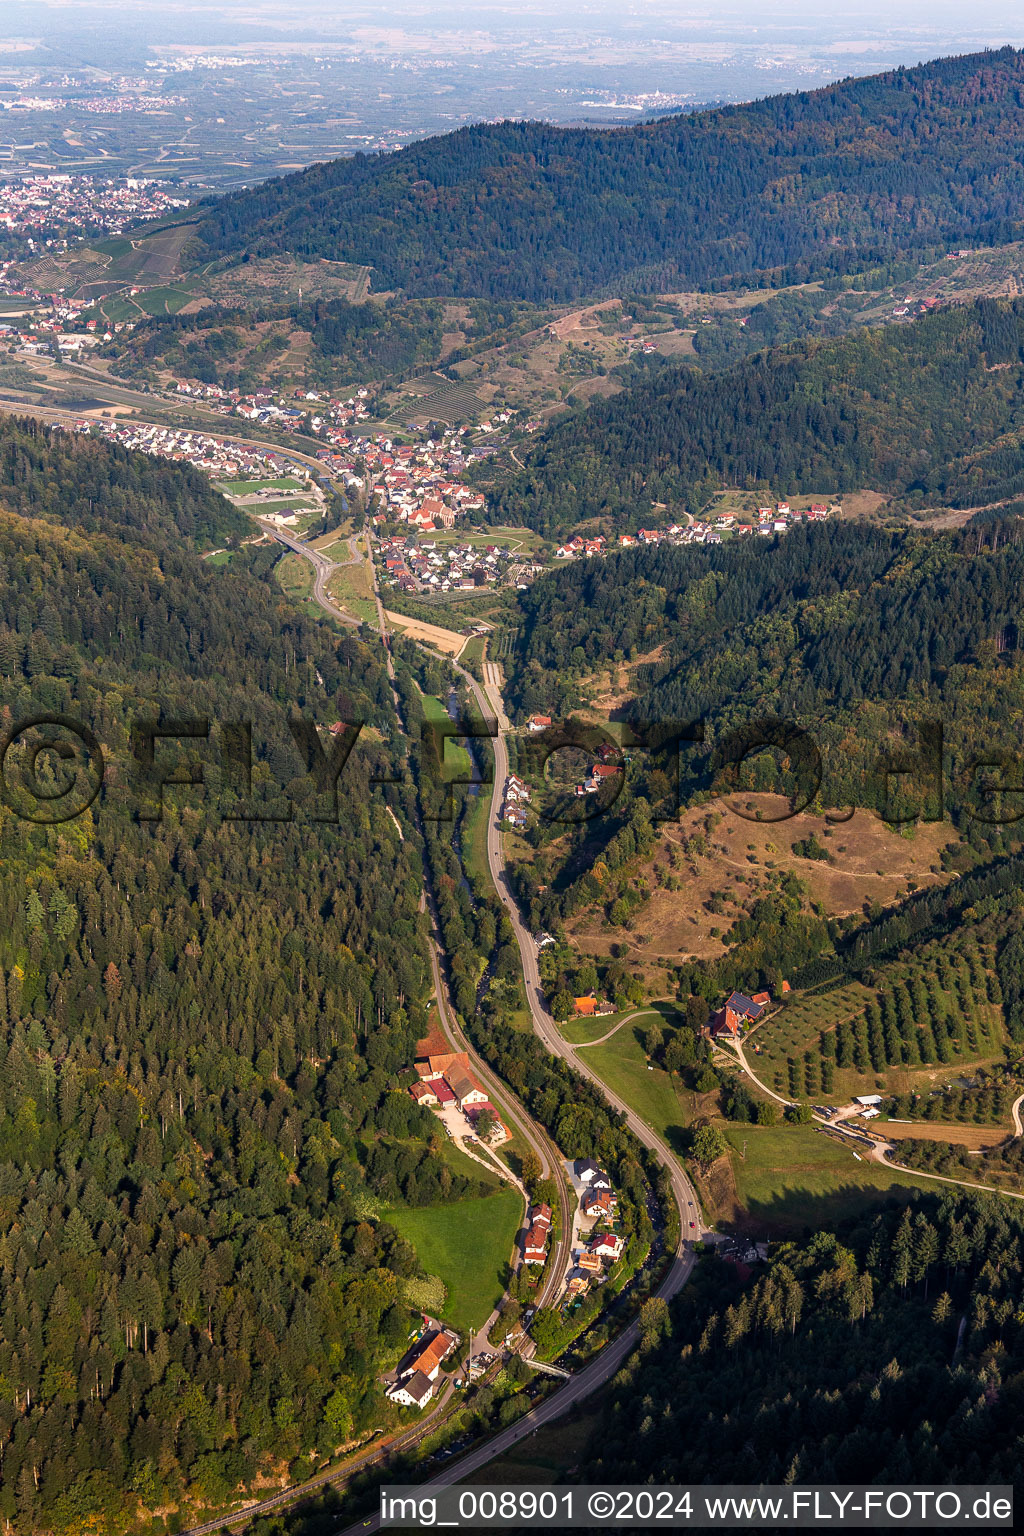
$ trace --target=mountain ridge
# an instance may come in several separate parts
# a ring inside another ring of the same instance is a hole
[[[535,123],[480,124],[407,146],[391,155],[324,162],[218,201],[203,218],[197,232],[205,257],[281,252],[373,264],[380,287],[424,293],[566,301],[637,274],[697,286],[773,269],[837,272],[893,252],[926,249],[969,238],[992,244],[1015,226],[1024,180],[1024,156],[1011,148],[1024,138],[1024,52],[1009,48],[933,61],[804,92],[612,129],[566,129]]]

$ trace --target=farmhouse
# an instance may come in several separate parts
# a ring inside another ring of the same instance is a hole
[[[752,998],[734,991],[727,1000],[723,1008],[713,1015],[709,1029],[711,1036],[728,1035],[737,1037],[745,1026],[760,1019],[771,1001],[770,993],[765,992],[759,993]]]
[[[432,1380],[421,1371],[417,1371],[411,1376],[393,1386],[387,1394],[392,1400],[406,1406],[421,1408],[431,1399],[434,1390]]]
[[[418,1373],[424,1375],[430,1382],[436,1379],[441,1363],[456,1345],[456,1339],[443,1329],[438,1329],[418,1341],[408,1353],[401,1363],[397,1373],[400,1379],[405,1379]]]

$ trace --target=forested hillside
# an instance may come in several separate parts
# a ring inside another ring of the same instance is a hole
[[[217,571],[188,551],[191,535],[238,532],[238,517],[191,472],[0,420],[0,651],[4,728],[42,710],[82,720],[104,745],[106,784],[86,814],[55,827],[32,826],[12,813],[9,763],[0,828],[0,1210],[0,1439],[4,1447],[0,1513],[24,1532],[142,1530],[147,1508],[221,1498],[259,1475],[281,1474],[381,1423],[377,1363],[407,1335],[402,1282],[417,1270],[413,1250],[374,1214],[385,1205],[455,1197],[471,1186],[439,1157],[432,1118],[392,1089],[424,1024],[428,975],[417,916],[419,865],[368,779],[395,775],[391,697],[375,651],[290,609],[268,579],[274,555],[238,553]],[[186,742],[207,764],[207,785],[167,793],[164,821],[139,821],[127,738],[132,721],[160,718],[253,721],[253,797],[280,812],[295,802],[295,821],[220,820],[216,753]],[[292,711],[320,720],[367,718],[383,733],[354,752],[339,783],[339,824],[306,817],[323,812],[286,724]]]
[[[1024,492],[1020,436],[1024,421],[1020,366],[1024,355],[1024,300],[1006,304],[984,299],[973,305],[949,308],[906,325],[862,330],[836,341],[800,343],[751,357],[718,374],[668,366],[610,400],[598,402],[553,426],[528,452],[526,469],[501,485],[493,500],[496,521],[519,519],[547,533],[558,533],[587,518],[605,514],[635,527],[652,521],[652,502],[696,512],[722,484],[763,489],[766,495],[869,488],[899,497],[909,505],[975,506]]]
[[[1019,816],[1008,775],[1001,780],[1012,792],[993,795],[998,761],[1015,761],[1014,735],[1024,700],[1024,670],[1017,626],[1024,589],[1024,522],[1010,513],[945,535],[840,522],[796,529],[769,544],[759,539],[714,547],[662,548],[579,562],[539,580],[519,598],[520,623],[509,659],[510,697],[521,714],[539,711],[563,721],[590,701],[608,664],[639,661],[632,692],[615,708],[640,743],[619,796],[606,814],[562,832],[547,862],[526,872],[520,893],[539,927],[556,923],[588,901],[610,901],[608,878],[651,842],[651,814],[674,819],[681,808],[737,786],[731,765],[759,740],[771,747],[748,756],[741,782],[752,788],[784,790],[796,805],[823,810],[865,805],[886,816],[951,820],[992,851],[1014,833]],[[702,720],[705,739],[673,745],[680,730]],[[538,826],[533,839],[545,851],[555,829]],[[606,871],[604,888],[592,871],[599,859]]]
[[[848,1484],[894,1485],[1020,1484],[1022,1473],[1019,1405],[1024,1384],[1024,1357],[1019,1317],[1024,1237],[1013,1203],[957,1194],[918,1199],[912,1209],[888,1208],[867,1220],[775,1249],[766,1272],[744,1285],[733,1267],[709,1258],[666,1313],[663,1304],[648,1303],[643,1321],[643,1351],[618,1374],[607,1407],[574,1476],[587,1483]]]
[[[280,367],[287,368],[292,346],[303,351],[302,377],[309,384],[335,388],[351,382],[365,383],[438,362],[458,326],[477,339],[499,331],[504,338],[525,306],[509,304],[501,306],[478,301],[459,307],[459,320],[450,318],[451,305],[423,300],[353,303],[342,297],[301,302],[251,303],[244,307],[210,303],[193,312],[151,317],[108,343],[102,355],[116,359],[118,373],[131,375],[155,366],[170,369],[176,376],[243,390],[257,388]]]
[[[286,253],[372,265],[376,290],[398,287],[411,294],[569,300],[625,278],[658,289],[705,286],[730,275],[783,267],[793,274],[842,270],[897,252],[942,251],[943,245],[1010,239],[1019,219],[1024,167],[1020,146],[1024,132],[1024,55],[1007,48],[840,83],[830,87],[618,130],[569,130],[536,123],[481,124],[407,147],[393,154],[332,161],[227,197],[210,209],[199,230],[205,256]]]

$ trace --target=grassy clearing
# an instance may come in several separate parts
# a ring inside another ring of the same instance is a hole
[[[481,667],[486,652],[487,636],[476,636],[468,640],[459,657],[461,664],[477,678],[482,679]]]
[[[391,1210],[385,1216],[414,1247],[424,1271],[440,1276],[448,1291],[442,1317],[463,1331],[480,1328],[502,1296],[506,1271],[523,1212],[521,1199],[515,1190],[505,1189],[486,1197],[433,1206]]]
[[[490,791],[488,786],[484,786],[475,795],[467,796],[462,842],[463,863],[467,876],[471,882],[478,881],[486,888],[489,880],[489,868],[487,859],[486,842],[490,818]]]
[[[754,1126],[729,1126],[726,1131],[738,1200],[750,1216],[767,1224],[777,1233],[800,1233],[806,1226],[815,1229],[856,1213],[888,1193],[904,1189],[936,1187],[882,1165],[854,1158],[853,1148],[840,1144],[813,1126],[758,1127]]]
[[[442,772],[444,778],[465,779],[472,775],[472,762],[467,748],[458,743],[455,738],[445,738]],[[437,723],[451,723],[447,708],[442,701],[433,696],[421,694],[424,716],[427,721]]]
[[[206,563],[212,566],[223,566],[228,564],[232,558],[232,552],[227,550],[220,550],[206,557]]]
[[[599,1039],[632,1015],[638,1015],[635,1022],[642,1028],[647,1028],[657,1016],[675,1028],[681,1021],[674,1004],[667,1002],[653,1002],[641,1009],[632,1008],[594,1018],[577,1018],[569,1020],[561,1026],[562,1032],[567,1040],[573,1045],[588,1044]]]
[[[293,601],[303,602],[311,596],[313,584],[313,572],[311,564],[302,557],[293,553],[283,555],[276,568],[278,582],[286,597]]]
[[[660,1066],[649,1067],[643,1048],[637,1036],[646,1026],[642,1019],[633,1024],[626,1024],[609,1040],[586,1050],[586,1063],[656,1131],[665,1139],[669,1146],[678,1149],[682,1140],[682,1132],[689,1118],[671,1077]]]
[[[333,530],[331,534],[310,541],[312,546],[326,554],[332,559],[340,563],[349,562],[352,553],[349,541],[350,535],[338,536]]]
[[[744,793],[685,810],[678,823],[663,823],[651,854],[637,872],[647,880],[650,898],[635,916],[630,958],[652,969],[663,961],[677,962],[680,956],[714,960],[726,952],[725,934],[740,912],[748,912],[779,868],[791,869],[807,887],[808,896],[834,918],[861,913],[868,902],[887,906],[902,900],[913,889],[949,881],[940,868],[940,848],[955,840],[947,823],[921,824],[910,838],[888,827],[869,811],[858,811],[849,823],[833,828],[808,812],[781,822],[749,820],[753,810],[763,809],[766,816],[776,816],[787,807],[783,798],[765,795],[753,800]],[[606,921],[602,903],[575,914],[566,927],[579,948],[589,954],[606,955],[622,935]],[[595,718],[603,718],[637,690],[614,666],[592,676]],[[807,859],[794,853],[794,844],[815,835],[829,852],[830,861]]]
[[[366,564],[361,562],[353,565],[342,565],[332,576],[328,584],[328,592],[340,605],[366,623],[376,623],[376,607],[370,573]],[[346,546],[344,553],[349,554]]]

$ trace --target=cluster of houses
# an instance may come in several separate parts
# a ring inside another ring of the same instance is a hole
[[[411,540],[408,536],[399,534],[389,538],[380,538],[378,545],[383,583],[409,593],[467,591],[497,585],[508,575],[513,554],[508,548],[494,544],[481,548],[466,544],[439,545],[428,539]]]
[[[665,528],[641,528],[635,533],[623,533],[611,544],[601,536],[590,538],[576,536],[556,549],[556,558],[564,560],[605,556],[614,548],[627,549],[661,544],[686,545],[720,545],[724,536],[739,537],[754,535],[769,536],[786,533],[793,525],[802,521],[819,522],[842,510],[837,504],[814,503],[805,509],[794,509],[785,501],[758,508],[756,520],[725,512],[705,521],[694,517],[686,525],[672,524]]]
[[[749,996],[733,990],[722,1008],[713,1014],[707,1028],[712,1039],[724,1036],[737,1039],[752,1025],[762,1018],[773,1002],[770,991],[761,991]],[[783,980],[781,984],[782,995],[788,994],[791,989],[788,981]]]
[[[527,785],[514,773],[509,773],[504,785],[503,820],[518,830],[524,830],[527,821],[526,808],[531,799],[531,792]]]
[[[462,1114],[473,1134],[479,1134],[480,1117],[486,1113],[490,1127],[484,1139],[489,1145],[496,1146],[508,1140],[510,1134],[485,1091],[471,1074],[467,1051],[452,1052],[448,1043],[435,1025],[431,1033],[417,1043],[415,1066],[419,1080],[409,1088],[410,1096],[418,1103],[438,1113],[454,1108]]]
[[[294,473],[296,468],[281,456],[243,443],[222,441],[201,432],[118,420],[91,421],[83,419],[76,423],[74,430],[95,433],[124,447],[190,465],[213,477],[230,479],[253,478],[253,492],[259,491],[259,479],[280,475],[284,469]],[[305,470],[299,468],[297,472],[304,476]]]
[[[609,546],[605,538],[601,535],[591,538],[585,539],[579,536],[574,537],[566,543],[558,546],[555,552],[555,557],[562,560],[580,558],[587,558],[606,555],[609,551]]]
[[[393,1383],[387,1388],[387,1396],[403,1406],[423,1408],[433,1395],[442,1362],[457,1345],[457,1338],[439,1327],[425,1332],[399,1364]]]
[[[147,178],[113,178],[54,173],[15,178],[0,185],[0,226],[10,232],[28,237],[30,249],[43,249],[52,254],[67,250],[77,230],[87,228],[92,236],[121,234],[131,223],[158,216],[176,208],[188,206],[189,200],[178,187]]]
[[[565,1296],[567,1301],[576,1299],[584,1294],[592,1282],[603,1277],[606,1265],[614,1264],[621,1256],[624,1246],[624,1239],[612,1229],[618,1202],[609,1176],[593,1159],[577,1159],[573,1171],[577,1185],[581,1187],[580,1210],[582,1217],[591,1223],[589,1239],[573,1249],[573,1265],[566,1278]]]
[[[485,507],[485,495],[460,481],[459,477],[477,453],[464,442],[467,428],[449,428],[439,437],[429,437],[413,444],[395,445],[389,438],[379,435],[371,442],[359,444],[361,456],[373,475],[382,504],[377,513],[377,521],[402,521],[423,532],[452,527],[457,516]]]
[[[175,387],[179,394],[203,401],[219,414],[236,415],[248,421],[289,430],[299,430],[334,441],[346,441],[344,432],[369,416],[369,390],[361,386],[345,398],[335,398],[314,390],[296,389],[290,396],[270,388],[245,393],[236,388],[226,389],[216,384],[191,379],[178,381]],[[350,465],[343,463],[338,468],[347,469]]]

